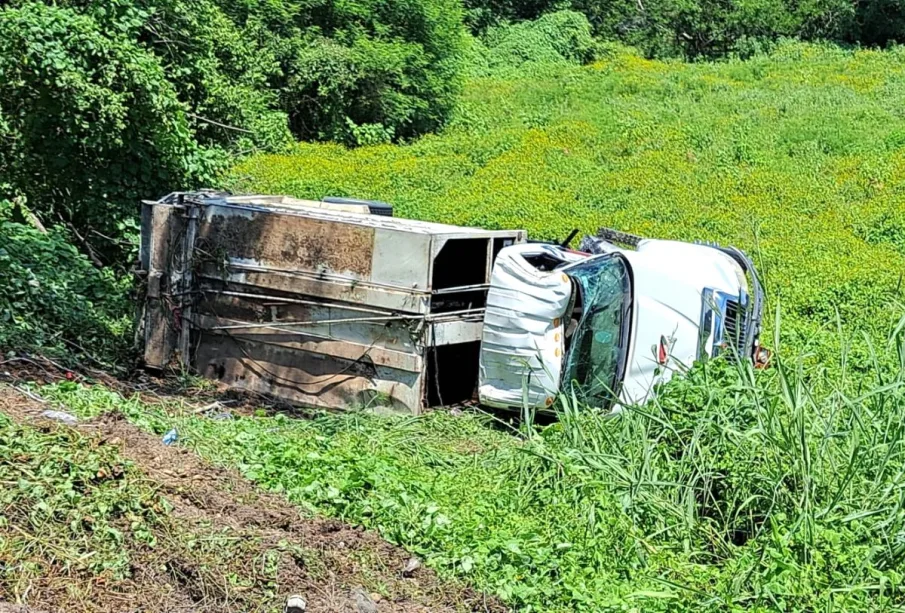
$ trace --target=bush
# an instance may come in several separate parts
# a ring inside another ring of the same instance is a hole
[[[861,40],[861,33],[857,32],[856,5],[845,0],[816,0],[804,3],[791,3],[780,0],[755,0],[748,2],[731,2],[724,0],[537,0],[522,3],[505,0],[466,0],[467,21],[473,32],[482,33],[501,23],[536,19],[544,14],[567,8],[583,13],[591,23],[596,36],[637,47],[649,56],[713,57],[733,53],[745,53],[766,43],[786,37],[814,40],[827,38]],[[861,15],[893,12],[899,15],[898,6],[892,9],[890,3],[873,2],[856,4]],[[885,25],[884,41],[894,37],[896,20]],[[864,39],[876,42],[878,34]],[[874,19],[879,27],[882,21]]]
[[[69,235],[59,227],[53,227],[45,234],[34,227],[14,220],[15,207],[8,202],[0,201],[0,295],[0,350],[14,349],[39,350],[46,353],[59,354],[89,350],[96,359],[112,363],[127,356],[130,340],[131,319],[128,298],[128,282],[116,278],[111,270],[98,270],[71,244]]]
[[[850,34],[850,40],[866,45],[886,45],[892,43],[905,43],[905,3],[900,0],[869,0],[857,3],[856,26]]]
[[[117,31],[110,31],[91,17],[66,8],[29,3],[19,8],[0,9],[0,74],[6,86],[0,89],[0,135],[4,144],[0,151],[0,182],[8,192],[27,194],[31,206],[45,221],[74,223],[86,234],[93,231],[119,239],[123,227],[135,218],[139,199],[181,186],[206,180],[217,165],[217,156],[197,146],[190,129],[184,106],[156,57]]]
[[[501,25],[510,22],[536,19],[543,14],[560,10],[569,6],[569,0],[464,0],[465,16],[466,23],[475,34],[483,34],[488,28]]]
[[[560,11],[547,14],[536,20],[507,26],[500,26],[489,29],[485,37],[476,43],[471,59],[471,72],[474,76],[493,73],[508,69],[521,70],[528,64],[538,66],[560,63],[585,63],[594,59],[598,46],[591,33],[591,26],[582,14],[571,11]]]
[[[302,139],[350,139],[350,125],[378,124],[397,138],[411,137],[439,126],[449,111],[458,90],[459,55],[462,41],[461,6],[454,0],[370,0],[354,3],[326,0],[303,6],[291,0],[234,2],[225,0],[115,0],[68,0],[119,30],[125,30],[161,59],[171,81],[197,115],[248,131],[243,138],[256,146],[273,147],[287,142],[286,117],[295,136]],[[194,126],[205,142],[240,141],[244,134],[194,117]]]
[[[411,137],[434,129],[444,122],[459,90],[460,54],[463,38],[461,10],[456,0],[370,0],[354,3],[326,0],[304,7],[291,0],[252,0],[242,3],[220,0],[68,0],[59,1],[15,0],[0,7],[0,76],[7,85],[0,93],[0,134],[5,144],[0,154],[0,196],[26,196],[31,207],[46,222],[66,222],[108,260],[124,264],[129,250],[118,241],[133,237],[138,200],[210,183],[230,156],[283,148],[294,136],[304,139],[335,139],[351,144],[370,144]]]

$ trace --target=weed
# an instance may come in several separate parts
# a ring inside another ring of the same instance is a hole
[[[299,145],[288,154],[255,156],[234,168],[229,182],[238,191],[287,194],[316,199],[326,195],[346,195],[392,201],[401,216],[492,228],[525,227],[534,238],[561,239],[575,227],[590,233],[603,225],[658,238],[716,241],[738,245],[754,256],[773,302],[784,307],[783,342],[813,354],[813,362],[833,363],[840,349],[835,331],[836,317],[856,338],[863,331],[880,340],[895,319],[893,305],[902,300],[901,272],[905,266],[905,213],[900,192],[905,166],[900,144],[905,122],[899,110],[905,97],[902,51],[843,50],[829,45],[785,43],[770,54],[743,61],[687,63],[648,61],[622,48],[587,68],[564,64],[535,64],[471,79],[446,131],[403,146],[386,145],[349,150],[336,145]],[[855,342],[850,367],[857,369],[868,363],[867,345]]]
[[[475,413],[457,417],[437,411],[420,417],[378,416],[369,413],[317,414],[310,420],[290,419],[281,414],[220,421],[197,416],[178,404],[146,406],[101,388],[65,383],[41,391],[81,413],[114,408],[157,432],[176,426],[182,442],[216,463],[237,467],[247,477],[304,507],[378,530],[384,537],[420,555],[442,574],[464,578],[525,611],[716,610],[879,610],[903,603],[905,516],[900,512],[902,465],[905,447],[905,350],[900,326],[886,343],[873,349],[878,356],[865,379],[852,373],[846,338],[836,368],[808,366],[808,360],[780,352],[770,372],[713,359],[665,385],[655,400],[642,407],[628,407],[616,418],[561,397],[558,421],[523,437],[491,427],[488,417]]]
[[[0,595],[11,595],[13,600],[23,598],[37,585],[58,587],[74,577],[94,576],[105,582],[121,582],[131,576],[130,548],[154,548],[157,542],[156,533],[168,511],[167,503],[143,482],[131,464],[120,458],[112,447],[95,447],[76,433],[63,429],[44,432],[17,425],[0,413],[0,505],[4,509],[0,521]]]

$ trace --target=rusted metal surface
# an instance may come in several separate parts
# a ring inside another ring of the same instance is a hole
[[[199,209],[191,206],[187,211],[182,244],[178,260],[178,273],[175,277],[173,285],[178,291],[180,310],[179,351],[180,359],[186,362],[190,360],[191,326],[186,324],[193,321],[194,301],[193,297],[194,285],[194,273],[195,245],[199,223]]]
[[[423,377],[420,372],[405,371],[377,365],[368,359],[345,360],[338,357],[306,352],[293,347],[218,336],[211,339],[205,334],[201,337],[195,363],[201,375],[223,383],[233,388],[273,396],[294,403],[315,407],[351,409],[372,406],[384,406],[406,412],[417,411],[421,404]]]
[[[223,254],[230,258],[255,263],[262,267],[272,266],[284,270],[302,270],[337,273],[364,280],[370,277],[374,237],[374,228],[339,223],[265,210],[257,211],[224,206],[209,208],[199,236],[214,255]]]
[[[215,265],[208,264],[203,266],[201,273],[211,281],[225,281],[231,285],[237,285],[260,288],[264,290],[319,298],[324,300],[371,306],[382,309],[405,312],[415,315],[427,315],[430,311],[431,295],[430,291],[420,291],[398,287],[383,287],[365,282],[356,282],[350,279],[333,277],[326,274],[316,274],[305,271],[280,270],[231,262],[227,271],[219,271]]]
[[[144,331],[144,363],[151,368],[164,368],[171,362],[178,340],[179,313],[170,297],[170,277],[175,238],[181,236],[183,225],[177,208],[170,206],[156,206],[144,205],[142,213],[142,241],[140,257],[146,280],[146,293],[141,324]]]
[[[524,241],[523,231],[495,232],[364,214],[355,209],[306,206],[306,202],[279,196],[219,197],[174,194],[159,202],[146,204],[149,220],[168,209],[170,222],[143,224],[142,254],[167,243],[174,252],[152,256],[163,271],[159,300],[148,298],[146,308],[155,315],[147,320],[145,357],[147,364],[162,367],[174,357],[201,374],[231,387],[272,395],[291,402],[330,408],[356,407],[375,402],[417,414],[425,404],[464,399],[472,393],[477,381],[477,357],[469,364],[479,337],[492,260],[501,245]],[[184,327],[166,331],[166,311],[160,305],[168,300],[177,306]],[[182,351],[176,351],[177,330],[184,329]],[[197,219],[197,228],[186,229],[188,219]],[[155,293],[149,276],[148,294]]]
[[[397,349],[372,342],[366,344],[333,337],[310,329],[301,322],[295,325],[283,326],[260,324],[244,327],[241,320],[199,315],[195,321],[198,327],[211,335],[217,335],[241,341],[278,345],[321,356],[353,361],[368,361],[378,365],[405,371],[418,372],[422,367],[421,357],[413,352],[414,345],[410,343],[399,344]]]

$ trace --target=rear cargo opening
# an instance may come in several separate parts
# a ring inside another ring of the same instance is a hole
[[[425,395],[425,406],[432,407],[450,405],[472,400],[475,396],[477,387],[480,350],[481,345],[480,341],[434,347],[429,351]]]
[[[477,239],[449,239],[437,255],[434,261],[432,287],[436,291],[460,287],[485,284],[487,280],[487,273],[488,239],[481,238]]]
[[[431,311],[438,314],[485,308],[488,278],[488,250],[490,246],[489,239],[468,239],[448,239],[435,258],[433,264]]]

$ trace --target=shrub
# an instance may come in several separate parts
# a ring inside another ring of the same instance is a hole
[[[203,142],[230,143],[243,139],[257,146],[276,146],[286,143],[286,115],[297,138],[334,138],[347,133],[347,118],[357,125],[380,124],[400,138],[420,134],[441,124],[458,90],[459,55],[462,44],[461,8],[456,0],[368,0],[356,3],[322,0],[304,5],[292,0],[234,2],[223,0],[112,0],[64,0],[64,4],[92,17],[109,28],[123,33],[162,60],[168,78],[192,110],[191,121]],[[19,0],[18,4],[29,5],[36,0]],[[229,131],[222,123],[245,131]]]
[[[0,90],[0,124],[4,145],[0,150],[0,180],[8,190],[28,195],[32,208],[47,221],[74,223],[85,233],[93,231],[119,239],[121,225],[133,221],[139,199],[179,186],[205,180],[216,166],[216,157],[198,147],[189,128],[185,108],[156,57],[118,32],[110,32],[91,17],[66,8],[30,3],[20,8],[0,10],[0,74],[7,85]]]
[[[483,34],[488,28],[515,21],[532,20],[544,14],[568,7],[569,2],[561,0],[464,0],[465,16],[466,23],[475,34]]]
[[[740,52],[747,53],[771,41],[786,37],[814,40],[822,39],[880,41],[894,39],[900,12],[896,3],[852,3],[845,0],[818,0],[802,3],[791,3],[780,0],[755,0],[748,2],[731,2],[724,0],[559,0],[535,0],[528,2],[511,2],[507,0],[466,0],[467,21],[473,32],[482,33],[502,23],[535,19],[547,13],[567,8],[583,13],[591,22],[596,36],[634,46],[651,56],[711,57]],[[877,18],[880,14],[897,16],[887,23]],[[858,24],[866,21],[863,34]]]
[[[336,139],[352,144],[367,144],[411,137],[439,127],[449,114],[460,85],[461,11],[456,0],[371,0],[355,3],[327,0],[305,7],[291,0],[232,2],[213,0],[64,0],[60,2],[15,0],[0,7],[0,75],[7,86],[0,93],[0,135],[6,144],[0,154],[0,196],[24,196],[43,221],[68,223],[109,260],[124,264],[128,252],[119,241],[131,234],[139,200],[210,183],[229,156],[283,148],[295,136],[305,139]]]
[[[522,70],[529,64],[537,66],[559,63],[586,63],[595,58],[597,44],[592,36],[590,24],[582,14],[571,11],[561,11],[547,14],[534,21],[491,28],[480,42],[475,43],[476,47],[471,58],[471,72],[473,76],[485,75],[504,70]]]
[[[0,297],[0,349],[33,349],[52,354],[77,353],[87,350],[96,359],[111,363],[126,356],[129,349],[131,322],[128,300],[128,281],[118,280],[110,269],[98,270],[71,244],[69,235],[57,225],[44,234],[34,227],[14,220],[15,207],[8,202],[0,201]]]
[[[817,0],[807,3],[790,3],[779,0],[758,0],[740,3],[721,0],[695,0],[688,2],[669,0],[655,0],[651,2],[637,2],[633,0],[575,0],[575,8],[585,13],[600,36],[634,45],[651,55],[717,56],[751,48],[751,41],[773,41],[785,37],[808,39],[841,39],[848,34],[854,14],[854,5],[843,0]]]
[[[868,0],[856,3],[856,25],[850,33],[850,40],[866,45],[886,45],[892,43],[905,43],[905,4],[900,0]]]

